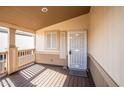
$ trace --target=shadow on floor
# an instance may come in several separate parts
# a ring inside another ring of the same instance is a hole
[[[5,78],[0,79],[0,87],[34,87],[38,86],[39,87],[43,87],[41,86],[46,87],[46,86],[49,87],[94,87],[94,82],[93,84],[92,77],[91,78],[90,73],[88,73],[88,77],[86,78],[77,76],[73,76],[69,75],[69,71],[67,70],[65,70],[61,67],[57,66],[43,65],[39,64],[36,64],[32,65],[15,73],[14,73],[9,76],[3,77]]]

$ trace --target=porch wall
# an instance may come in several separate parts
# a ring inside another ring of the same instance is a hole
[[[67,65],[67,60],[62,61],[59,57],[59,49],[55,51],[47,51],[44,49],[44,45],[43,45],[45,41],[44,38],[44,33],[47,31],[60,31],[81,30],[88,29],[88,54],[92,56],[90,57],[93,57],[95,61],[92,61],[94,60],[89,61],[90,65],[90,69],[94,80],[97,87],[98,86],[124,86],[124,76],[123,71],[124,61],[123,63],[124,57],[123,58],[124,48],[123,38],[124,33],[123,28],[124,30],[124,21],[122,21],[124,16],[124,7],[91,7],[91,9],[90,14],[83,15],[66,21],[56,24],[40,30],[36,31],[36,61],[37,63],[41,63],[57,65]],[[99,64],[99,65],[106,73],[102,77],[102,73],[97,68],[94,64],[94,62],[96,62],[95,64]],[[59,59],[58,62],[53,62],[55,61],[50,62],[51,59],[52,58],[50,57]],[[109,78],[105,78],[108,74]],[[43,58],[43,57],[45,57],[44,61]],[[50,52],[50,56],[49,54]]]
[[[37,51],[36,56],[36,62],[39,63],[48,64],[62,66],[67,66],[67,58],[65,59],[61,59],[59,58],[59,54],[51,54],[45,53],[47,54],[40,52],[38,53]]]
[[[100,78],[101,76],[100,74],[101,72],[97,70],[95,70],[95,65],[93,70],[93,66],[92,64],[94,64],[93,62],[95,62],[96,65],[98,63],[111,78],[114,82],[120,86],[124,86],[124,73],[123,75],[124,67],[124,61],[123,63],[124,57],[124,41],[123,43],[124,37],[124,21],[122,21],[124,17],[124,7],[92,7],[90,13],[90,30],[88,33],[88,52],[96,61],[89,61],[92,62],[92,63],[89,63],[92,65],[91,69],[90,67],[96,86],[100,86],[101,84],[99,83],[103,80],[104,80],[102,83],[103,86],[107,86],[108,85],[104,84],[105,82],[105,77],[104,79]]]
[[[44,36],[46,31],[65,31],[67,32],[72,30],[73,31],[79,31],[88,30],[89,22],[89,14],[84,14],[86,15],[82,15],[78,17],[73,18],[69,20],[62,22],[56,24],[45,28],[43,29],[39,29],[41,30],[36,31],[36,62],[38,63],[51,64],[56,65],[67,66],[67,57],[66,55],[66,59],[60,59],[59,56],[59,49],[55,50],[45,50],[45,45],[42,44],[45,44],[45,39],[44,39],[45,37]]]

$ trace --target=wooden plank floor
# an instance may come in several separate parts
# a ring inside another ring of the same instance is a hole
[[[62,69],[62,67],[46,65],[35,64],[33,65],[32,65],[26,68],[15,73],[0,79],[0,87],[94,87],[94,84],[91,77],[89,73],[88,74],[88,78],[80,77],[76,76],[72,76],[67,73],[70,71]]]

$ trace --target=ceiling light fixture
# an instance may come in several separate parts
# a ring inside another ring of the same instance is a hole
[[[42,7],[42,12],[45,13],[48,11],[48,8],[44,7],[43,9]]]

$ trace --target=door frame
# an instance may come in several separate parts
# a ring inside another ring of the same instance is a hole
[[[67,32],[67,48],[68,60],[68,69],[70,65],[70,56],[69,52],[70,48],[69,44],[70,44],[69,36],[71,36],[69,34],[74,32],[85,33],[86,33],[86,44],[85,55],[86,67],[86,68],[82,70],[87,70],[87,30],[72,30],[71,32],[71,30]]]

